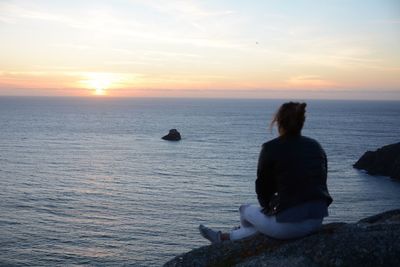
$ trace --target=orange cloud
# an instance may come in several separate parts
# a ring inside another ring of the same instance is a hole
[[[287,82],[288,86],[294,88],[302,88],[302,89],[306,88],[310,89],[327,88],[334,88],[338,86],[339,85],[335,82],[329,80],[323,79],[319,76],[315,75],[303,75],[299,76],[291,77]]]

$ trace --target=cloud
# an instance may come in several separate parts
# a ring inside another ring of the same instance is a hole
[[[13,24],[17,23],[21,20],[26,19],[35,20],[50,21],[62,23],[68,25],[73,26],[84,25],[78,22],[81,20],[75,20],[74,18],[70,17],[60,14],[56,14],[42,11],[36,7],[32,6],[27,6],[5,3],[0,3],[0,19],[6,22],[13,23]]]
[[[215,37],[211,38],[208,36],[212,35],[217,36],[216,31],[218,27],[224,33],[226,29],[222,20],[221,16],[229,16],[235,12],[227,10],[221,11],[211,11],[203,8],[191,1],[170,1],[166,2],[156,1],[134,1],[134,3],[148,6],[162,15],[159,20],[154,22],[145,17],[135,15],[137,11],[133,5],[130,16],[119,10],[110,6],[96,9],[90,9],[79,7],[66,10],[55,9],[50,12],[49,9],[39,5],[0,3],[0,21],[7,23],[19,23],[28,20],[48,21],[60,24],[65,27],[75,28],[86,32],[90,34],[97,32],[105,36],[109,35],[113,36],[117,35],[137,41],[161,43],[180,44],[203,47],[220,48],[237,48],[241,46],[222,38]],[[164,26],[163,21],[173,21]],[[188,25],[192,26],[192,31],[188,30]],[[214,17],[214,21],[209,20]]]
[[[396,25],[400,24],[400,19],[382,19],[380,20],[371,20],[371,23],[382,25]]]
[[[207,19],[214,17],[228,16],[237,13],[232,10],[208,10],[202,6],[197,2],[189,0],[183,1],[173,1],[175,0],[167,1],[157,1],[155,0],[151,1],[144,0],[146,1],[135,1],[140,3],[146,5],[156,10],[160,13],[165,13],[175,17],[187,19],[193,21],[206,18]]]
[[[141,77],[143,75],[136,73],[126,73],[104,72],[73,71],[72,71],[0,71],[0,90],[6,88],[32,88],[41,89],[59,88],[94,89],[88,86],[92,83],[101,82],[103,83],[108,82],[110,88],[114,88],[127,86],[131,84]]]
[[[328,88],[333,88],[338,86],[338,84],[337,83],[323,78],[317,75],[301,75],[299,76],[295,76],[288,79],[287,83],[291,88],[295,87],[296,88],[303,89],[307,88],[311,89]]]

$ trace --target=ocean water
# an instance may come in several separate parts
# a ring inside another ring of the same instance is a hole
[[[202,223],[225,231],[238,224],[238,206],[243,203],[256,203],[254,184],[258,154],[262,143],[277,136],[268,129],[270,119],[282,101],[274,100],[126,99],[86,98],[22,98],[0,97],[0,265],[31,266],[93,265],[100,266],[159,266],[176,255],[209,243],[198,235],[197,226]],[[328,101],[308,101],[307,118],[303,134],[317,139],[327,152],[329,163],[328,187],[334,199],[327,222],[342,221],[353,222],[363,217],[394,208],[400,208],[400,183],[385,177],[370,176],[352,168],[352,164],[367,150],[374,150],[384,145],[400,141],[400,102]],[[177,128],[184,138],[179,142],[169,142],[159,139],[172,128]]]

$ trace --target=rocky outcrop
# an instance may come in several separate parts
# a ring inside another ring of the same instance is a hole
[[[354,267],[385,266],[400,266],[400,208],[363,219],[356,223],[347,224],[343,223],[333,223],[324,225],[320,231],[304,238],[293,240],[274,240],[261,234],[245,240],[233,242],[227,241],[221,244],[211,245],[199,248],[177,257],[166,263],[164,267],[192,266],[239,266],[243,267],[266,266],[282,267],[287,266],[299,267],[350,266]]]
[[[391,178],[400,179],[400,142],[390,145],[384,146],[375,151],[368,151],[352,166],[358,169],[362,169],[366,170],[368,174],[375,175],[379,175],[390,176]]]
[[[177,141],[181,140],[181,136],[179,132],[175,129],[171,129],[168,134],[162,137],[162,139],[170,141]]]

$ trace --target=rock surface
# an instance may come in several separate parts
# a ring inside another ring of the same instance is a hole
[[[175,129],[171,129],[168,134],[162,137],[162,139],[170,141],[177,141],[181,140],[181,136],[179,132]]]
[[[400,142],[390,145],[384,146],[375,151],[367,151],[353,166],[358,169],[362,169],[366,170],[368,174],[375,175],[379,175],[390,176],[391,178],[400,179]]]
[[[320,231],[304,238],[284,241],[271,239],[261,234],[245,240],[233,242],[227,241],[221,244],[211,245],[195,249],[185,254],[178,256],[165,264],[164,267],[191,266],[240,266],[244,267],[265,266],[281,267],[286,266],[302,267],[325,266],[350,266],[354,267],[385,266],[400,266],[400,208],[363,219],[356,223],[333,223],[324,225]]]

